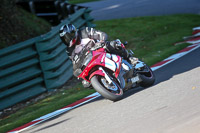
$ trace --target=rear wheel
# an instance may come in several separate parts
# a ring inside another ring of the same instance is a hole
[[[98,75],[96,75],[91,78],[91,83],[95,90],[101,94],[104,98],[114,101],[120,100],[123,96],[123,91],[119,86],[117,82],[118,81],[113,81],[113,79],[111,84],[109,84],[105,77]]]
[[[145,65],[144,69],[142,71],[138,71],[138,73],[142,81],[138,84],[140,84],[140,86],[144,87],[148,87],[153,85],[155,81],[155,77],[153,72],[149,66]]]

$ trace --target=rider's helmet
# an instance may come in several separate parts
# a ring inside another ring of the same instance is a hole
[[[78,35],[76,27],[72,24],[65,24],[67,25],[63,25],[60,29],[60,37],[63,43],[64,43],[69,47],[71,47],[78,43],[77,40],[78,42]]]

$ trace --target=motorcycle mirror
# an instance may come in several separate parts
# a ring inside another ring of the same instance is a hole
[[[124,45],[128,45],[128,42],[126,41],[125,40]]]

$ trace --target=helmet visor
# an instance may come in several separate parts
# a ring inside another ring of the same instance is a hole
[[[69,33],[67,31],[63,38],[65,39],[66,43],[71,43],[69,42],[77,37],[77,32],[75,32]]]
[[[65,43],[69,44],[72,39],[74,39],[69,35],[71,34],[67,33],[63,36],[63,38],[65,42]]]

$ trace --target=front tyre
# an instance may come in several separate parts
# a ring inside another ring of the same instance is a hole
[[[155,76],[153,72],[149,66],[145,65],[144,69],[142,71],[138,72],[139,75],[142,81],[138,84],[142,87],[148,87],[153,85],[155,81]]]
[[[123,91],[119,86],[117,83],[118,82],[113,81],[110,85],[108,82],[105,78],[105,77],[98,75],[96,75],[91,78],[91,83],[94,89],[99,93],[105,98],[113,101],[117,101],[121,99],[122,99],[123,95]]]

